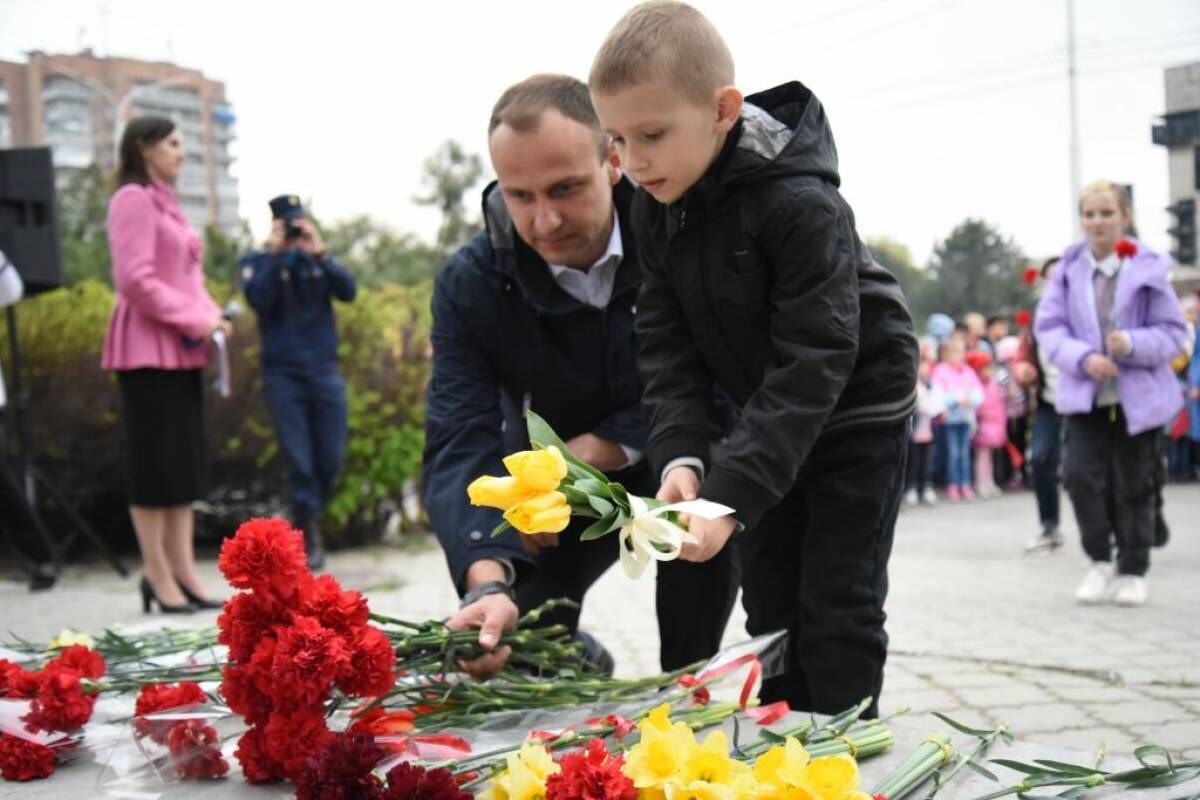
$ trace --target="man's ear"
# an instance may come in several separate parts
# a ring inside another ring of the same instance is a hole
[[[609,182],[611,186],[615,186],[620,180],[622,173],[619,153],[615,145],[610,139],[607,145],[607,149],[604,164]]]
[[[717,90],[716,97],[716,130],[720,133],[728,133],[739,120],[744,102],[743,94],[735,86],[726,86]]]

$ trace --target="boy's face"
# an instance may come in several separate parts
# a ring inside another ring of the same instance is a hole
[[[612,137],[621,159],[621,167],[652,196],[662,204],[675,202],[702,177],[724,144],[725,136],[737,121],[741,110],[741,95],[731,87],[715,91],[711,102],[702,104],[695,102],[665,80],[655,79],[609,94],[593,94],[593,102],[603,127]]]
[[[552,109],[542,113],[536,130],[522,133],[506,125],[498,126],[489,139],[490,156],[502,194],[518,235],[549,263],[581,269],[588,269],[605,254],[611,233],[613,220],[612,187],[621,179],[614,152],[606,159],[600,159],[595,130]]]

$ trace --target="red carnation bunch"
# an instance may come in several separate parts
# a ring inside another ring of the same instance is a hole
[[[1132,240],[1128,238],[1123,238],[1115,244],[1115,253],[1120,258],[1132,258],[1138,251],[1137,244]]]
[[[170,719],[146,719],[149,715],[204,703],[208,698],[195,682],[180,682],[176,687],[169,684],[146,684],[141,689],[135,705],[135,730],[138,734],[168,748],[176,774],[186,779],[213,779],[225,776],[230,766],[221,753],[218,733],[215,728],[199,719],[178,720]]]
[[[1022,272],[1022,282],[1028,286],[1032,286],[1036,284],[1040,276],[1040,271],[1038,267],[1031,265],[1024,268]]]
[[[279,519],[255,519],[243,524],[222,547],[218,565],[232,586],[247,590],[229,599],[218,621],[219,641],[229,647],[230,664],[224,670],[220,692],[231,709],[245,718],[250,727],[240,740],[236,755],[248,780],[257,783],[287,778],[298,782],[307,772],[309,761],[337,738],[326,725],[325,706],[335,685],[344,695],[365,697],[385,694],[394,683],[395,654],[386,635],[368,624],[368,608],[360,592],[346,591],[330,576],[313,577],[306,566],[302,534]]]
[[[1032,321],[1032,314],[1026,309],[1021,309],[1016,312],[1015,319],[1016,325],[1021,328],[1028,328]]]
[[[588,743],[586,750],[565,755],[560,762],[561,772],[550,776],[546,783],[546,800],[637,800],[637,791],[630,779],[622,773],[624,756],[609,754],[602,740],[594,739]]]
[[[0,698],[30,700],[30,711],[20,719],[31,734],[43,733],[74,734],[91,719],[96,697],[84,685],[84,680],[97,680],[105,674],[106,666],[102,656],[81,645],[73,645],[63,650],[39,671],[33,672],[5,660],[0,660]],[[22,781],[47,777],[54,772],[55,750],[40,743],[9,734],[0,734],[0,774],[7,780]]]
[[[404,761],[388,772],[386,785],[372,771],[385,753],[369,735],[348,733],[335,736],[320,752],[307,759],[304,770],[296,779],[296,800],[468,800],[471,796],[459,788],[452,774],[446,769],[429,770]]]

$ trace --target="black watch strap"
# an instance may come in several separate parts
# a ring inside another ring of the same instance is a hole
[[[460,609],[474,603],[486,595],[495,594],[503,594],[507,596],[515,602],[515,594],[511,586],[502,581],[487,581],[480,584],[463,595],[460,605]]]

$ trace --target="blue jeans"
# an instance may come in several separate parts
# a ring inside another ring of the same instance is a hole
[[[951,486],[969,486],[971,482],[971,470],[970,427],[967,422],[947,423],[942,426],[947,456],[947,484]]]
[[[1059,512],[1060,494],[1059,489],[1060,481],[1059,470],[1062,450],[1063,428],[1062,418],[1051,404],[1041,402],[1036,409],[1032,436],[1030,458],[1032,465],[1033,486],[1037,502],[1039,519],[1043,527],[1058,527],[1060,518]]]

